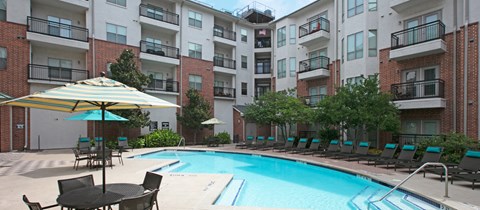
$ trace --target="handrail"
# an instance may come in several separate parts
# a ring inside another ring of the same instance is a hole
[[[182,136],[177,146],[178,148],[183,141],[183,146],[185,150],[185,138],[183,137]]]
[[[383,196],[379,199],[374,201],[369,202],[369,204],[379,202],[386,198],[389,195],[398,188],[404,183],[409,180],[412,176],[416,174],[421,170],[427,166],[442,166],[445,170],[445,193],[444,197],[446,198],[450,197],[448,195],[448,169],[446,165],[442,163],[436,162],[427,162],[420,167],[403,180],[388,192]]]

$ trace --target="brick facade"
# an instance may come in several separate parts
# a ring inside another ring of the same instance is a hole
[[[244,141],[245,139],[244,135],[245,133],[244,127],[245,125],[245,120],[241,115],[241,113],[234,109],[233,110],[233,132],[234,138],[232,139],[235,139],[235,136],[238,136],[238,140],[240,141]]]

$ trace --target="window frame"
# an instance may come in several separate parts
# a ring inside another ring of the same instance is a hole
[[[196,43],[190,42],[188,42],[188,55],[189,57],[198,59],[202,59],[202,45]],[[193,51],[194,56],[191,56],[191,54]],[[193,48],[195,49],[191,49],[191,46],[195,47]]]
[[[248,95],[248,83],[244,82],[241,82],[241,95],[245,95],[244,96]]]
[[[193,74],[189,74],[189,89],[194,89],[198,91],[202,91],[203,86],[202,82],[203,82],[202,76]],[[192,88],[192,84],[193,82],[193,87]],[[199,79],[199,81],[196,80]],[[193,81],[192,80],[193,78]]]
[[[284,26],[278,29],[277,30],[277,48],[278,48],[282,47],[286,45],[286,26]]]
[[[241,41],[243,42],[247,42],[248,40],[248,32],[247,30],[242,28],[241,30],[240,28]]]
[[[377,39],[378,34],[376,29],[373,29],[368,31],[368,57],[377,57],[378,53],[377,51],[378,47],[378,37]],[[372,44],[373,42],[375,46],[371,46]],[[373,36],[370,34],[374,34]]]
[[[115,24],[110,23],[106,23],[106,35],[107,35],[106,39],[107,41],[119,44],[127,44],[127,27]],[[115,28],[115,32],[109,32],[108,26],[110,25],[113,26]],[[125,32],[125,35],[119,34],[119,28],[123,28]],[[119,36],[124,36],[125,38],[125,43],[119,41]],[[115,36],[115,40],[110,40],[109,37],[109,33],[114,35]]]
[[[241,55],[241,68],[246,69],[248,68],[248,57],[244,55]],[[244,59],[245,57],[245,61]]]
[[[195,11],[189,10],[188,13],[188,25],[192,27],[200,29],[202,28],[203,20],[203,14]],[[191,17],[191,14],[193,14],[193,17]],[[198,18],[199,16],[199,20]]]
[[[286,59],[284,58],[282,59],[277,60],[277,78],[279,78],[277,79],[286,78]]]
[[[296,65],[297,67],[296,57],[290,57],[289,60],[289,70],[290,74],[289,72],[290,77],[296,77]]]
[[[7,69],[7,65],[8,53],[7,48],[5,47],[0,46],[0,70],[5,70]],[[1,56],[5,55],[4,56],[4,57]],[[2,52],[3,50],[3,54]]]
[[[0,6],[0,11],[3,11],[3,15],[5,16],[0,16],[0,21],[6,21],[7,15],[7,4],[6,0],[0,0],[0,5],[1,5],[5,8],[3,9],[2,10]]]
[[[123,7],[127,7],[127,0],[107,0],[107,2],[115,5]],[[124,5],[123,5],[120,3],[118,2],[123,1],[124,1]]]
[[[296,35],[297,37],[296,30],[296,24],[290,24],[289,27],[289,42],[291,45],[296,44]]]
[[[378,9],[377,0],[368,0],[368,11],[377,11]]]
[[[347,0],[347,17],[349,18],[363,13],[364,11],[364,7],[363,9],[364,4],[363,0]],[[354,2],[354,5],[351,5],[351,2]],[[352,11],[354,12],[351,12]]]
[[[364,43],[363,42],[363,31],[359,31],[361,32],[354,33],[347,36],[347,61],[349,61],[363,58]],[[353,46],[353,51],[350,51],[351,46],[350,44],[354,45]],[[351,41],[350,38],[353,37],[353,43],[349,42]],[[358,45],[357,41],[361,41],[361,45]],[[353,57],[349,55],[352,55],[353,52]],[[361,35],[360,36],[360,37],[357,36]],[[361,46],[360,48],[358,47]]]

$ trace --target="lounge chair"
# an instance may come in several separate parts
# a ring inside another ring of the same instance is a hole
[[[83,154],[88,154],[90,151],[91,146],[90,139],[91,138],[85,137],[80,137],[78,143],[78,148],[80,153]]]
[[[304,155],[308,153],[308,154],[312,153],[313,154],[315,152],[319,151],[319,149],[320,149],[322,145],[321,146],[321,142],[320,140],[315,138],[316,139],[312,139],[311,143],[309,147],[310,148],[305,148],[300,151],[303,152]]]
[[[412,161],[417,150],[417,147],[414,145],[403,145],[403,146],[398,157],[396,158],[374,160],[374,164],[375,168],[377,165],[386,165],[388,169],[391,164],[395,165],[397,163],[407,162],[411,162]]]
[[[480,182],[480,174],[478,173],[472,173],[470,174],[453,174],[452,179],[451,177],[451,182],[453,185],[453,180],[456,179],[464,180],[467,181],[471,181],[472,183],[472,190],[476,189],[475,188],[475,182]]]
[[[267,140],[265,144],[265,145],[260,147],[259,150],[267,150],[274,147],[275,146],[277,142],[276,143],[275,137],[271,136],[270,135],[267,139]]]
[[[409,172],[411,172],[411,169],[418,168],[422,166],[424,164],[428,162],[439,162],[442,155],[443,149],[443,147],[427,147],[427,148],[421,160],[420,161],[410,162],[400,162],[395,164],[394,169],[395,170],[398,168],[408,168]]]
[[[28,206],[30,210],[40,210],[47,209],[59,206],[58,204],[51,205],[43,207],[37,202],[33,202],[29,201],[29,200],[26,195],[23,195],[22,200],[23,198],[24,203]]]
[[[342,144],[344,145],[341,147],[339,152],[328,152],[328,151],[324,153],[324,157],[330,157],[332,158],[341,157],[342,154],[352,154],[353,150],[353,142],[351,141],[346,141]]]
[[[102,148],[103,138],[104,137],[95,137],[95,149],[96,147],[98,151],[100,149]]]
[[[118,143],[117,144],[119,150],[127,151],[125,150],[128,149],[132,149],[133,152],[133,147],[130,147],[128,143],[128,138],[126,137],[118,137],[117,140]]]
[[[363,161],[367,161],[367,164],[374,161],[379,160],[385,159],[389,159],[393,158],[393,157],[396,152],[398,146],[397,144],[389,143],[391,144],[386,144],[384,149],[380,155],[376,156],[370,156],[372,155],[360,157],[357,160],[357,162]]]
[[[292,137],[288,137],[287,140],[284,145],[280,146],[279,144],[279,146],[275,146],[273,147],[273,151],[277,150],[279,152],[285,152],[287,150],[291,149],[293,146],[293,144],[295,140],[296,139]]]
[[[257,136],[257,138],[255,144],[251,145],[251,147],[249,148],[254,149],[258,149],[264,146],[265,146],[265,137],[263,136]]]
[[[331,140],[327,149],[328,150],[322,151],[313,152],[312,155],[313,157],[315,154],[319,154],[319,156],[325,156],[326,153],[334,153],[339,151],[340,150],[339,141],[337,140]]]
[[[367,156],[370,146],[370,142],[359,142],[359,144],[356,150],[355,149],[355,153],[342,154],[338,154],[337,158],[344,158],[348,161],[354,159],[354,160],[361,157]]]
[[[247,136],[246,140],[243,143],[239,144],[236,145],[236,148],[244,149],[252,145],[254,141],[254,137],[252,136]]]
[[[448,171],[448,175],[458,174],[465,173],[478,173],[476,172],[480,170],[480,151],[468,150],[470,151],[467,151],[462,159],[458,165],[450,165],[454,167],[456,168],[449,168]],[[439,175],[440,175],[442,179],[445,174],[445,172],[443,168],[428,168],[424,170],[424,178],[425,176],[426,171],[427,172]]]
[[[299,143],[298,141],[297,147],[293,147],[285,151],[285,152],[289,152],[291,151],[292,153],[296,153],[302,151],[304,148],[305,150],[308,142],[308,139],[306,138],[300,138]]]

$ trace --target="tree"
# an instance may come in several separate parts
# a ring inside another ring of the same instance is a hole
[[[319,102],[315,111],[314,117],[314,121],[321,124],[326,127],[335,127],[343,129],[355,129],[355,132],[360,131],[370,131],[376,129],[395,132],[400,128],[400,121],[398,116],[399,110],[391,101],[392,97],[391,94],[382,92],[379,90],[377,77],[373,77],[364,80],[361,84],[348,84],[337,89],[337,95],[330,96]]]
[[[182,115],[177,114],[177,120],[185,127],[193,130],[194,134],[194,144],[196,144],[197,133],[205,127],[200,123],[207,120],[211,117],[211,107],[208,101],[201,96],[197,90],[193,89],[189,89],[186,94],[189,101],[187,105],[183,106],[183,111]]]
[[[292,126],[296,123],[304,123],[309,121],[311,109],[304,104],[304,103],[294,96],[295,90],[289,89],[290,90],[279,92],[268,92],[260,97],[252,104],[247,105],[245,113],[245,117],[247,120],[255,122],[262,125],[276,125],[280,128],[282,136],[285,140],[287,137],[287,125],[290,132]]]
[[[118,81],[128,86],[135,88],[140,91],[144,91],[143,87],[147,86],[150,82],[150,78],[139,71],[135,61],[135,54],[130,50],[124,50],[120,56],[120,57],[116,59],[116,63],[112,63],[110,66],[111,74],[112,72],[111,79]],[[143,112],[139,109],[132,109],[130,110],[118,110],[112,111],[116,114],[128,119],[129,120],[121,123],[126,126],[132,128],[138,128],[147,126],[150,122],[149,111]]]

